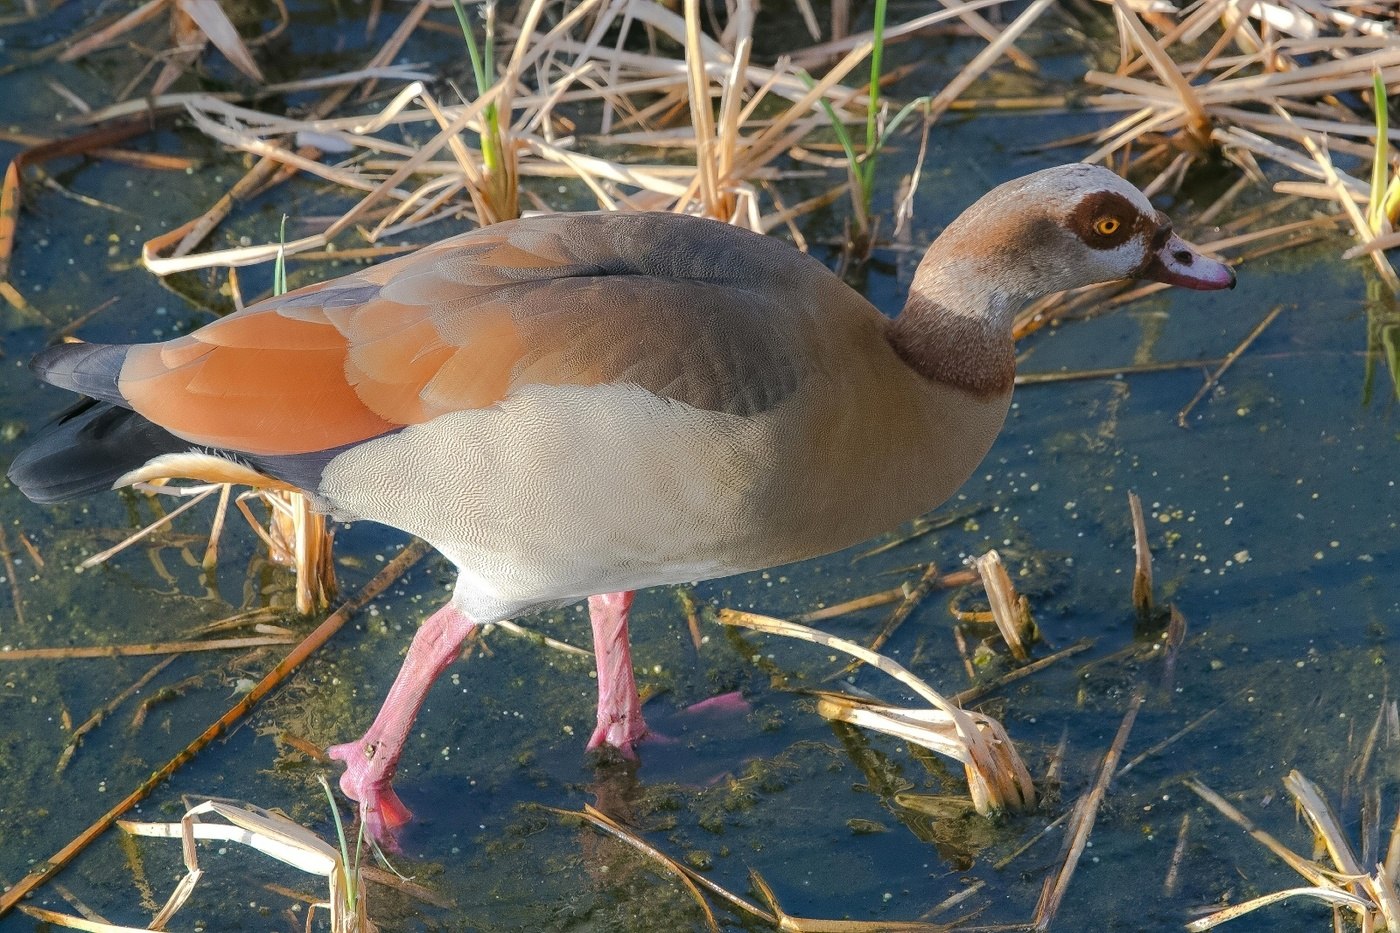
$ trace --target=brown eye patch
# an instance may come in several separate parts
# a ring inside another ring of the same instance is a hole
[[[1086,195],[1069,215],[1067,225],[1085,244],[1097,249],[1112,249],[1141,234],[1151,237],[1159,226],[1157,217],[1146,217],[1122,195],[1109,191],[1098,191]]]

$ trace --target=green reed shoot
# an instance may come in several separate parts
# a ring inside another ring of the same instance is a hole
[[[358,877],[360,873],[360,855],[363,845],[364,824],[361,820],[356,840],[354,854],[352,858],[338,805],[331,787],[324,774],[318,774],[317,778],[323,788],[329,804],[335,826],[341,859],[341,865],[336,869],[342,873],[342,885],[340,889],[344,892],[345,906],[352,917],[359,912],[358,895],[360,888]]]
[[[486,190],[472,192],[473,200],[477,207],[481,223],[487,224],[519,216],[518,194],[515,181],[514,154],[507,150],[508,125],[503,125],[499,104],[494,99],[482,109],[481,155]],[[479,43],[461,0],[452,1],[466,44],[478,97],[484,96],[496,81],[495,48],[495,0],[486,0],[484,5],[485,21],[483,42]]]
[[[917,109],[928,105],[929,97],[918,97],[900,109],[893,118],[882,125],[880,95],[887,6],[887,0],[875,0],[873,31],[867,104],[864,147],[858,151],[852,134],[826,98],[822,98],[821,103],[847,159],[853,211],[853,220],[850,245],[852,254],[861,261],[868,256],[874,239],[872,206],[878,155],[903,122]],[[810,88],[815,82],[804,72],[802,76]]]
[[[1400,223],[1400,173],[1391,174],[1388,134],[1388,103],[1386,86],[1378,68],[1373,73],[1373,103],[1376,131],[1376,141],[1373,158],[1370,193],[1366,219],[1374,235],[1381,236]],[[1368,278],[1367,312],[1368,316],[1367,341],[1368,351],[1363,383],[1363,400],[1370,401],[1374,383],[1374,362],[1378,356],[1386,361],[1397,398],[1400,398],[1400,311],[1397,307],[1397,296],[1389,292],[1380,281]]]

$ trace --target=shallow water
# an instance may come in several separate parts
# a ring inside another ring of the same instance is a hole
[[[745,897],[756,869],[793,916],[909,921],[974,883],[982,887],[939,921],[975,912],[977,925],[1028,919],[1063,838],[1057,829],[1002,869],[995,867],[1084,793],[1136,689],[1148,697],[1124,752],[1130,759],[1217,709],[1198,729],[1113,783],[1056,930],[1178,930],[1197,908],[1302,884],[1296,876],[1183,786],[1194,775],[1306,856],[1309,834],[1295,822],[1280,781],[1295,767],[1322,785],[1356,834],[1362,786],[1396,799],[1395,755],[1383,745],[1361,785],[1345,777],[1387,693],[1397,602],[1396,416],[1387,375],[1378,372],[1373,402],[1363,402],[1366,293],[1361,263],[1340,264],[1340,240],[1247,264],[1234,293],[1171,292],[1026,340],[1023,373],[1223,357],[1277,304],[1286,308],[1179,429],[1175,415],[1202,383],[1200,369],[1023,387],[995,449],[944,514],[966,513],[950,527],[857,562],[854,553],[692,588],[699,603],[787,615],[915,580],[925,560],[947,568],[996,546],[1031,602],[1049,650],[1092,638],[1091,650],[987,696],[981,708],[1001,718],[1039,781],[1063,741],[1063,764],[1037,812],[988,821],[946,802],[932,817],[894,801],[966,794],[960,770],[880,736],[826,725],[796,688],[818,687],[837,667],[825,649],[722,629],[707,617],[697,652],[674,591],[640,593],[634,610],[635,654],[658,742],[645,746],[640,767],[585,759],[594,696],[588,662],[500,633],[440,683],[403,758],[397,788],[417,814],[396,867],[454,900],[450,909],[375,891],[370,912],[386,930],[703,930],[699,911],[673,879],[620,845],[542,809],[596,806],[629,823],[658,848]],[[60,329],[115,295],[121,300],[80,327],[88,340],[133,341],[185,332],[227,305],[203,275],[163,288],[137,264],[141,241],[196,214],[242,173],[241,161],[182,128],[136,139],[130,146],[199,156],[196,171],[157,175],[111,163],[68,161],[48,167],[63,189],[107,204],[100,208],[30,185],[13,278],[44,321],[1,308],[0,463],[67,402],[61,392],[36,387],[22,364]],[[268,651],[253,657],[181,656],[139,695],[157,700],[138,729],[129,701],[92,732],[62,774],[53,774],[69,728],[149,669],[156,658],[0,663],[0,883],[18,880],[183,746],[274,662]],[[177,522],[177,533],[79,576],[76,563],[150,519],[150,505],[119,494],[43,509],[3,486],[0,507],[15,573],[0,589],[0,649],[180,640],[198,624],[289,599],[287,573],[260,563],[250,534],[230,523],[215,580],[198,571],[211,508]],[[222,795],[282,809],[327,838],[335,833],[312,761],[277,740],[284,733],[322,745],[359,735],[377,707],[417,621],[446,595],[451,567],[435,556],[421,561],[228,738],[212,745],[141,805],[142,818],[176,818],[184,795]],[[912,242],[921,245],[978,192],[998,181],[1084,153],[1025,154],[1027,146],[1097,126],[1097,117],[950,118],[934,134]],[[235,845],[202,847],[206,879],[175,929],[300,929],[271,881],[311,892],[314,883]],[[178,845],[142,841],[135,866],[111,831],[58,879],[108,920],[141,925],[180,874]],[[140,65],[116,52],[82,65],[29,67],[2,76],[5,127],[40,134],[69,109],[43,82],[52,77],[95,102]],[[1138,626],[1128,597],[1133,553],[1127,491],[1144,499],[1161,598],[1177,605],[1190,628],[1169,681],[1158,650],[1161,626]],[[885,650],[948,693],[967,685],[943,591],[917,608]],[[343,201],[304,181],[261,199],[216,238],[273,236],[278,216],[335,214]],[[355,592],[403,543],[399,534],[363,524],[338,533],[343,591]],[[897,53],[924,62],[909,82],[941,82],[976,46],[931,38]],[[1235,931],[1329,929],[1322,907],[1279,905],[1229,925]],[[866,292],[890,314],[898,310],[912,259],[884,252],[871,267]],[[6,27],[4,50],[37,48],[66,34],[83,14],[72,4],[36,24]],[[328,30],[299,30],[284,48],[332,64],[361,46],[357,31],[339,48]],[[1025,45],[1060,76],[1084,70],[1073,40],[1048,32]],[[584,615],[571,608],[526,623],[572,644],[588,644]],[[859,640],[880,626],[888,608],[826,622],[826,630]],[[739,689],[748,712],[687,715],[690,704]],[[426,32],[403,60],[448,61],[449,40]],[[1176,888],[1163,888],[1184,817],[1191,817]],[[854,687],[907,702],[882,674],[856,675]],[[808,234],[834,236],[846,208],[814,218]],[[294,284],[341,270],[292,262]],[[884,205],[913,150],[891,158]],[[1223,174],[1187,192],[1203,204],[1220,191]],[[267,269],[244,273],[245,294],[267,287]],[[18,913],[0,920],[3,933],[37,928]],[[51,885],[34,902],[72,911]],[[45,559],[39,568],[18,541],[22,533]],[[721,911],[727,928],[762,927]],[[295,12],[340,23],[333,8]],[[1166,208],[1189,219],[1191,198]]]

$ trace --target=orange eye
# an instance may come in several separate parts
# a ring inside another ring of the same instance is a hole
[[[1096,221],[1094,228],[1095,232],[1102,236],[1111,236],[1119,230],[1121,223],[1118,219],[1111,217],[1103,217]]]

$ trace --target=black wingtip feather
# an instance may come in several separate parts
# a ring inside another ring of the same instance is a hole
[[[118,478],[161,454],[186,451],[192,446],[132,411],[102,401],[85,398],[61,414],[38,434],[32,443],[15,458],[7,473],[10,480],[30,499],[39,503],[50,504],[112,488]]]
[[[121,345],[112,345],[81,343],[59,343],[47,348],[34,357],[30,364],[31,371],[45,382],[87,396],[121,406],[127,404],[118,387],[118,381],[129,347]]]

